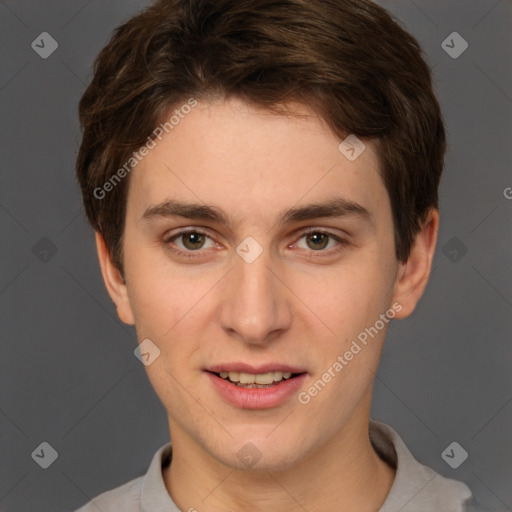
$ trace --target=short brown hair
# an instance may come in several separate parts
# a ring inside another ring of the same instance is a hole
[[[413,241],[429,209],[438,207],[438,188],[443,166],[446,142],[444,124],[438,102],[433,91],[431,73],[418,42],[395,21],[387,11],[368,0],[160,0],[152,4],[116,29],[109,42],[95,60],[94,75],[78,106],[83,136],[76,167],[87,217],[95,230],[102,234],[115,264],[122,271],[122,244],[129,179],[119,180],[103,201],[96,193],[147,139],[168,112],[191,98],[204,99],[237,97],[251,105],[282,114],[284,105],[295,102],[310,106],[337,136],[344,138],[349,134],[376,142],[381,174],[391,201],[397,260],[406,261]]]

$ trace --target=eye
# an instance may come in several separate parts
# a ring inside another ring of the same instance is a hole
[[[343,246],[348,244],[348,242],[331,233],[318,230],[312,230],[303,234],[296,246],[301,249],[310,250],[316,252],[331,252],[330,249],[341,250]],[[305,239],[305,246],[300,244],[300,240]]]
[[[164,243],[173,245],[177,247],[177,252],[192,252],[204,249],[215,247],[215,244],[211,238],[205,233],[195,229],[184,231],[182,231],[166,238]],[[211,243],[210,246],[205,245],[209,239]]]

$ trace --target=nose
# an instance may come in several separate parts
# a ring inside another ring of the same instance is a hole
[[[280,274],[277,262],[272,263],[272,256],[265,250],[255,261],[249,263],[242,258],[236,255],[233,269],[223,284],[223,290],[220,308],[220,319],[223,329],[231,336],[235,336],[241,341],[250,345],[266,345],[290,328],[292,316],[290,300],[290,293],[281,280],[275,277]]]

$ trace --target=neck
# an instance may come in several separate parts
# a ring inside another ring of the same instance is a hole
[[[217,512],[232,510],[243,512],[293,512],[300,510],[330,512],[347,511],[372,512],[379,510],[390,490],[396,471],[381,460],[371,445],[368,434],[369,402],[364,414],[354,414],[340,431],[324,445],[318,448],[291,468],[283,471],[262,471],[234,469],[222,463],[208,454],[174,424],[172,429],[173,449],[172,463],[164,475],[167,490],[181,510]]]

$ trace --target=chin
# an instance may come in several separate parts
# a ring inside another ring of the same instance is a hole
[[[260,434],[255,436],[246,435],[245,440],[241,440],[243,436],[235,436],[236,441],[230,442],[221,453],[218,445],[211,450],[212,455],[225,465],[233,469],[239,470],[256,471],[269,471],[274,472],[287,470],[293,467],[301,461],[306,455],[304,441],[294,440],[288,437],[286,441],[283,435],[274,439]]]

